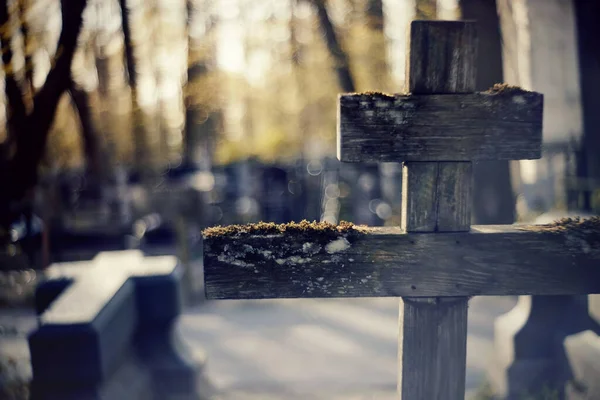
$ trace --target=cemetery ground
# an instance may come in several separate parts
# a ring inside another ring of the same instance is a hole
[[[293,299],[234,301],[208,301],[186,308],[177,325],[188,345],[205,352],[207,357],[206,373],[220,399],[357,399],[396,399],[398,310],[398,297],[384,298],[328,299]],[[482,296],[473,298],[469,301],[467,350],[466,399],[484,400],[492,398],[485,395],[486,371],[493,360],[493,340],[494,320],[514,307],[517,297]],[[13,303],[0,306],[0,391],[7,389],[15,395],[14,399],[24,399],[31,373],[27,334],[37,326],[34,312],[25,302]],[[539,217],[535,223],[548,223],[566,215],[562,214],[547,214]],[[554,400],[551,396],[525,397],[526,400]],[[195,271],[202,271],[201,256],[191,268]],[[175,249],[160,249],[160,253],[174,253]],[[24,280],[10,279],[12,283],[23,284]]]
[[[396,389],[398,306],[398,298],[364,299],[326,300],[322,299],[237,301],[210,301],[187,309],[181,317],[178,327],[189,344],[207,352],[207,375],[222,399],[396,399]],[[473,399],[486,380],[485,369],[492,356],[494,319],[512,308],[516,302],[515,297],[476,297],[470,301],[467,349],[467,398]],[[4,368],[2,376],[12,378],[12,390],[19,394],[31,373],[26,335],[36,324],[33,312],[24,308],[16,309],[3,308],[0,312],[0,352]]]

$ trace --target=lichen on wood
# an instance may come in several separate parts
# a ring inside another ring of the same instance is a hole
[[[293,222],[282,224],[277,224],[270,222],[261,222],[242,225],[216,226],[207,228],[203,232],[203,236],[206,238],[238,236],[246,234],[259,235],[282,234],[286,233],[293,234],[337,235],[351,233],[359,233],[364,229],[349,222],[343,221],[336,225],[326,222],[320,222],[303,220],[300,222]]]
[[[287,267],[293,276],[293,268],[314,265],[320,261],[334,268],[343,268],[342,255],[351,249],[353,243],[361,237],[366,236],[368,229],[363,226],[357,226],[348,222],[341,222],[337,225],[325,222],[312,222],[304,221],[279,224],[262,222],[243,225],[219,226],[206,229],[203,233],[205,258],[222,266],[231,266],[249,270],[256,274],[262,273],[266,270],[280,270]],[[314,285],[325,286],[316,281]]]

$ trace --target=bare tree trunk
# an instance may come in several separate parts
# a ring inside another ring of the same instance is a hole
[[[370,28],[379,31],[383,31],[384,27],[383,2],[382,0],[368,0],[366,8],[368,20],[367,22]]]
[[[35,92],[33,81],[33,65],[31,44],[31,39],[29,33],[29,27],[27,21],[27,13],[31,6],[30,0],[18,0],[18,4],[20,17],[20,28],[23,41],[25,68],[25,95],[30,107],[32,106],[33,96]]]
[[[370,68],[370,73],[367,81],[369,90],[388,91],[393,91],[390,87],[386,39],[384,30],[383,0],[368,0],[366,8],[367,24],[369,28],[369,46],[367,52]]]
[[[490,161],[474,163],[473,219],[475,224],[512,224],[515,219],[515,200],[510,177],[509,161]],[[477,90],[485,90],[497,83],[503,82],[502,52],[499,19],[497,12],[495,0],[461,0],[461,7],[463,19],[477,21],[479,38],[477,76]]]
[[[416,0],[415,3],[416,8],[415,19],[417,20],[436,19],[437,13],[437,0]]]
[[[298,40],[297,29],[296,10],[295,4],[298,0],[289,0],[290,4],[290,19],[289,23],[290,39],[291,59],[293,67],[296,68],[300,66],[303,61],[303,56],[301,43]]]
[[[25,123],[27,111],[22,92],[15,78],[14,71],[14,67],[12,62],[13,54],[10,39],[12,36],[12,32],[8,31],[1,36],[2,44],[2,58],[5,76],[5,91],[7,103],[7,128],[8,136],[6,144],[8,153],[14,152],[16,133],[25,129]],[[8,30],[11,26],[9,22],[10,17],[8,7],[7,0],[0,0],[0,26],[4,27]]]
[[[29,178],[22,184],[17,186],[29,186],[37,180],[37,166],[45,151],[46,140],[56,112],[60,98],[68,88],[71,77],[71,66],[82,22],[82,14],[86,4],[86,0],[62,0],[61,4],[62,18],[62,29],[57,48],[56,60],[54,66],[50,71],[44,85],[34,97],[34,107],[31,114],[29,128],[32,133],[28,135],[20,133],[17,139],[17,155],[14,161],[16,167],[25,171],[25,176]]]
[[[33,108],[30,114],[26,114],[22,92],[18,86],[13,86],[14,77],[7,73],[7,97],[11,111],[8,126],[13,128],[17,133],[14,138],[14,152],[7,163],[8,167],[0,171],[0,185],[3,189],[0,194],[0,226],[7,228],[18,212],[14,205],[31,192],[37,183],[38,175],[38,166],[45,152],[48,135],[53,122],[60,98],[68,88],[71,77],[71,66],[82,22],[82,15],[86,4],[86,0],[61,0],[62,27],[54,63],[43,86],[35,95],[33,99]],[[0,23],[8,20],[8,13],[6,1],[2,0],[0,4]],[[12,55],[10,51],[3,53],[3,61],[10,66]],[[3,42],[4,48],[8,48],[7,43]]]
[[[298,40],[298,20],[296,16],[296,8],[297,0],[290,0],[290,19],[289,23],[291,60],[295,86],[295,92],[297,104],[301,105],[296,114],[295,133],[296,138],[300,139],[299,143],[303,143],[301,139],[309,129],[310,119],[307,114],[307,97],[302,89],[305,87],[307,78],[305,67],[303,65],[305,62],[305,45]],[[300,158],[303,159],[305,152],[305,143],[301,148],[301,153]]]
[[[204,158],[199,150],[201,131],[199,128],[200,123],[203,119],[200,107],[194,100],[194,91],[199,89],[195,84],[201,77],[207,73],[207,68],[201,60],[198,39],[191,35],[192,26],[197,23],[201,23],[198,20],[197,2],[193,0],[187,0],[186,4],[187,18],[188,46],[188,58],[187,81],[184,89],[185,109],[185,127],[183,141],[183,146],[184,162],[189,165],[196,165],[201,164]]]
[[[128,81],[131,88],[132,92],[137,90],[137,65],[135,59],[133,46],[132,42],[130,22],[129,13],[129,9],[127,5],[127,0],[119,0],[119,4],[121,9],[121,21],[124,39],[125,55],[125,65],[128,76]]]
[[[95,62],[98,78],[98,89],[97,93],[100,112],[97,124],[98,128],[104,139],[103,157],[106,164],[114,166],[122,160],[123,154],[121,154],[122,148],[116,144],[120,141],[119,136],[123,136],[118,130],[121,125],[123,120],[131,117],[131,115],[126,116],[121,114],[111,106],[117,94],[122,95],[124,87],[129,85],[124,79],[124,75],[119,74],[121,71],[122,61],[119,56],[112,53],[107,53],[106,48],[106,42],[100,46],[96,45],[94,53],[95,57]],[[105,176],[112,176],[113,172],[112,169],[108,169]],[[126,130],[130,132],[130,126]],[[118,87],[114,86],[118,83]]]
[[[131,32],[131,27],[129,15],[130,11],[127,4],[127,0],[119,0],[119,4],[121,9],[121,22],[123,33],[125,53],[125,60],[124,60],[131,92],[131,97],[132,117],[133,121],[132,125],[134,144],[134,148],[136,169],[144,181],[147,177],[148,165],[150,153],[144,125],[145,120],[144,112],[140,109],[137,82],[138,74]]]
[[[88,170],[91,176],[98,185],[102,184],[104,176],[102,165],[103,161],[101,156],[102,150],[98,134],[94,126],[90,105],[89,95],[84,89],[77,87],[75,83],[71,80],[69,88],[69,93],[80,121],[83,146],[85,157],[87,164]]]
[[[210,72],[212,59],[206,52],[207,44],[200,41],[209,40],[208,36],[213,28],[213,22],[207,20],[205,16],[200,16],[197,8],[198,0],[187,0],[188,45],[188,60],[187,81],[184,91],[186,111],[185,118],[184,145],[184,159],[187,164],[196,166],[204,170],[208,170],[212,167],[216,135],[221,123],[221,112],[210,106],[196,99],[199,90],[206,90],[201,84],[201,80]],[[200,39],[191,35],[191,26],[196,24],[205,24],[205,33]]]
[[[349,57],[342,47],[336,33],[326,8],[325,0],[311,0],[316,8],[320,26],[323,32],[327,47],[334,61],[334,64],[340,86],[343,92],[355,92],[356,88],[349,64]]]

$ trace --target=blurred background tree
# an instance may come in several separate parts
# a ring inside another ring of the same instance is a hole
[[[2,143],[2,167],[0,171],[0,185],[2,189],[0,196],[0,224],[5,230],[19,212],[19,201],[31,198],[38,178],[38,167],[44,155],[48,138],[62,96],[69,88],[75,91],[71,74],[71,65],[77,48],[78,38],[82,23],[82,15],[86,2],[82,0],[65,0],[60,3],[61,20],[49,18],[55,25],[59,23],[57,30],[59,34],[58,40],[51,44],[44,41],[45,37],[37,36],[34,26],[28,15],[33,9],[34,4],[23,1],[9,3],[5,1],[0,2],[0,18],[5,95],[6,123],[5,139]],[[39,56],[39,52],[44,52],[46,57],[46,77],[39,80],[41,84],[35,84],[36,71],[33,59]],[[58,8],[58,4],[54,2],[51,6]],[[38,33],[45,34],[43,27]]]
[[[310,149],[325,154],[331,154],[334,139],[330,133],[335,120],[327,111],[334,110],[337,91],[391,90],[382,1],[320,0],[267,1],[262,6],[245,0],[219,1],[212,0],[166,1],[89,0],[75,4],[85,8],[84,20],[72,60],[72,75],[65,84],[68,97],[59,96],[56,117],[51,126],[47,151],[42,166],[44,172],[64,168],[84,168],[98,179],[109,179],[113,165],[123,165],[141,171],[156,170],[181,162],[210,165],[215,161],[222,163],[251,156],[273,159],[294,157],[305,143],[313,143]],[[51,0],[6,0],[4,48],[10,50],[3,55],[6,86],[4,103],[10,111],[5,115],[5,122],[19,114],[18,107],[9,105],[17,85],[27,107],[32,107],[31,97],[39,90],[57,51],[61,9]],[[308,113],[311,118],[303,117],[308,137],[300,139],[294,119]],[[8,149],[10,136],[7,122],[3,136]]]
[[[261,2],[241,0],[2,0],[0,10],[2,53],[0,125],[0,219],[5,235],[23,214],[39,213],[47,226],[64,226],[64,216],[73,216],[78,224],[86,200],[95,204],[93,219],[120,230],[148,213],[172,214],[181,207],[205,223],[224,222],[229,207],[249,213],[243,220],[268,216],[255,210],[261,203],[259,179],[265,179],[266,187],[280,187],[267,179],[281,179],[284,195],[301,199],[305,217],[316,207],[314,218],[357,218],[356,210],[368,208],[368,223],[398,223],[398,165],[340,166],[334,162],[337,93],[372,90],[396,93],[404,91],[405,31],[412,19],[478,19],[481,42],[478,88],[483,89],[503,80],[501,35],[496,0],[266,0]],[[475,223],[507,223],[515,219],[515,197],[508,162],[476,165]],[[597,191],[587,190],[584,203],[588,209],[598,208]],[[593,169],[597,158],[578,162],[582,174]],[[269,177],[254,167],[259,164],[274,169]],[[582,58],[588,71],[598,58]],[[349,199],[363,192],[366,203]],[[595,119],[587,112],[587,125],[593,127]],[[595,143],[596,134],[587,134],[586,141]],[[317,200],[308,199],[310,191],[318,191]],[[546,211],[555,205],[548,204],[535,212]]]

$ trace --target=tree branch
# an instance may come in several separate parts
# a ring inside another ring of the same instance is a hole
[[[27,113],[25,104],[23,98],[23,94],[15,78],[13,69],[12,60],[13,54],[11,46],[11,41],[12,33],[10,27],[10,16],[9,14],[7,0],[0,0],[0,25],[2,34],[0,38],[2,47],[2,58],[5,75],[5,90],[8,106],[8,114],[7,118],[8,122],[8,146],[13,144],[16,136],[16,132],[22,131],[25,127],[24,123]]]
[[[20,28],[23,39],[25,70],[25,84],[30,96],[33,97],[35,92],[33,82],[33,59],[32,61],[31,43],[28,24],[26,18],[27,10],[31,7],[31,2],[28,0],[18,0],[18,4],[20,17]]]
[[[383,6],[382,0],[368,0],[366,8],[367,20],[368,25],[375,30],[383,31],[384,27],[384,23]]]
[[[129,18],[129,11],[126,0],[119,0],[121,11],[121,20],[124,39],[125,55],[126,68],[128,73],[129,84],[133,92],[135,92],[137,81],[137,71],[133,48],[130,23]]]
[[[68,89],[74,108],[78,115],[81,126],[81,131],[83,142],[83,148],[89,171],[92,176],[98,180],[102,180],[101,151],[101,147],[98,135],[94,127],[90,106],[89,94],[84,90],[78,87],[72,79]]]
[[[338,80],[343,91],[351,93],[356,91],[354,81],[350,69],[349,61],[347,53],[342,49],[334,28],[326,9],[325,0],[312,0],[312,1],[316,8],[320,26],[323,32],[326,43],[330,53],[334,60],[334,66],[338,76]]]

